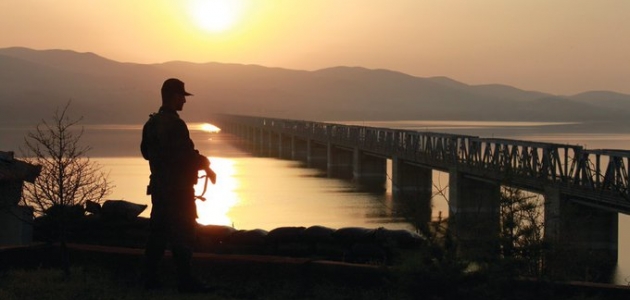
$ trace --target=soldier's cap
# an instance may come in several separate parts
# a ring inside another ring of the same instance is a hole
[[[194,95],[190,93],[185,90],[184,84],[185,83],[180,80],[176,78],[170,78],[166,80],[165,80],[162,86],[161,90],[162,94],[167,95],[178,95],[190,96]]]

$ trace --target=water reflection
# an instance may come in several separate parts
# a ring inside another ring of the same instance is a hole
[[[225,158],[210,158],[213,170],[218,174],[217,181],[215,185],[208,183],[205,195],[206,201],[196,200],[198,216],[197,222],[206,225],[210,224],[217,225],[232,225],[233,223],[229,215],[230,211],[238,202],[238,197],[236,191],[239,184],[235,176],[234,160]],[[199,180],[195,188],[196,195],[202,195],[204,187],[204,180]]]
[[[209,133],[217,133],[221,131],[222,130],[218,127],[212,124],[208,123],[192,123],[188,126],[191,131],[193,130],[197,130]]]

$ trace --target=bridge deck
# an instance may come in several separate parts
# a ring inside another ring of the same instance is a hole
[[[403,159],[408,162],[447,172],[455,170],[479,177],[498,181],[505,185],[515,186],[534,191],[544,191],[546,187],[560,188],[565,195],[584,204],[630,214],[630,204],[628,170],[630,155],[630,150],[610,149],[586,149],[580,146],[506,139],[486,138],[475,136],[393,129],[319,122],[231,115],[217,115],[214,120],[219,127],[243,126],[294,137],[300,139],[352,149],[356,149],[376,156]]]

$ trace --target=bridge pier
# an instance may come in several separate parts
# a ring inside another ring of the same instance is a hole
[[[253,152],[253,148],[255,137],[255,129],[248,126],[242,125],[244,126],[240,126],[236,134],[240,137],[241,147],[246,150],[252,152]]]
[[[464,257],[474,259],[495,259],[498,254],[498,241],[500,226],[500,183],[476,178],[453,169],[449,173],[449,228],[454,235],[458,243],[458,252]]]
[[[291,159],[292,157],[292,149],[293,145],[292,140],[293,140],[291,136],[285,135],[287,134],[278,133],[278,157],[281,159]]]
[[[268,139],[266,135],[266,131],[262,128],[256,130],[255,136],[254,147],[254,153],[255,153],[259,156],[266,156],[266,147],[268,144]]]
[[[353,149],[353,180],[364,188],[369,190],[378,191],[382,191],[386,189],[385,185],[387,177],[387,159],[385,158],[373,156],[365,153],[357,148]]]
[[[256,144],[257,145],[259,139],[258,134],[258,130],[255,128],[251,127],[247,127],[245,130],[247,131],[247,139],[248,139],[246,143],[247,150],[253,153],[257,152]]]
[[[251,151],[251,143],[252,139],[251,134],[251,127],[239,124],[228,124],[222,126],[221,131],[225,133],[229,133],[237,138],[232,142],[238,147],[242,149],[247,151]]]
[[[327,173],[329,177],[333,177],[347,179],[352,179],[353,175],[353,151],[346,150],[338,147],[335,147],[332,143],[328,143],[327,148]]]
[[[267,152],[269,157],[279,157],[280,155],[280,146],[281,148],[280,134],[276,133],[272,131],[268,131],[268,141]]]
[[[544,238],[550,249],[547,261],[548,271],[557,276],[578,280],[608,280],[614,270],[618,256],[618,213],[591,207],[578,203],[562,193],[558,188],[547,188],[544,193],[545,201],[545,231]]]
[[[300,139],[292,135],[291,140],[291,159],[299,161],[306,162],[308,161],[308,141]]]
[[[312,140],[307,140],[307,167],[311,168],[315,168],[323,170],[327,170],[328,149],[327,145],[320,144]]]
[[[432,169],[413,165],[404,160],[394,156],[392,160],[392,189],[397,202],[401,205],[406,214],[411,215],[417,223],[428,226],[431,220],[432,207],[431,202],[433,186],[432,185]]]

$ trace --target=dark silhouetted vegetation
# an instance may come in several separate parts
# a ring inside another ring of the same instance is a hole
[[[79,145],[83,130],[76,132],[75,127],[81,119],[73,119],[69,117],[69,111],[70,101],[62,109],[58,109],[54,114],[50,122],[43,120],[33,132],[29,132],[25,139],[25,149],[23,149],[25,160],[33,164],[43,166],[40,175],[35,181],[33,185],[26,185],[22,200],[24,204],[33,207],[35,215],[47,217],[47,225],[55,235],[51,238],[60,241],[64,247],[67,239],[67,230],[68,224],[79,218],[84,214],[83,207],[87,201],[99,202],[110,193],[113,187],[99,165],[89,159],[87,153],[91,147]],[[69,265],[68,258],[63,255],[64,266],[65,272],[69,273]]]

